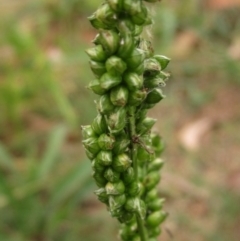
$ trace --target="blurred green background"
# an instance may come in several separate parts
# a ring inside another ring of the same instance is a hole
[[[80,126],[91,122],[96,113],[95,106],[93,101],[96,97],[84,87],[93,78],[84,49],[91,46],[91,41],[96,33],[85,18],[96,10],[101,1],[97,0],[0,0],[0,241],[74,241],[78,240],[91,241],[108,241],[117,240],[118,224],[110,216],[103,205],[98,202],[93,194],[95,186],[91,176],[91,167],[82,149]],[[150,112],[150,115],[158,118],[156,128],[167,142],[167,148],[163,156],[166,162],[159,188],[163,196],[167,199],[165,209],[171,214],[164,225],[160,240],[165,241],[240,241],[240,48],[240,1],[208,0],[164,0],[154,6],[155,26],[150,29],[156,52],[169,56],[172,60],[168,69],[172,76],[164,91],[168,98]]]

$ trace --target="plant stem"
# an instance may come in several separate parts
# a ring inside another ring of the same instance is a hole
[[[135,112],[136,108],[134,107],[129,107],[129,118],[130,140],[132,141],[131,148],[131,155],[133,163],[134,172],[136,180],[138,181],[138,169],[137,150],[137,144],[133,142],[136,137],[136,126],[135,121],[136,123],[135,116]],[[138,225],[138,229],[141,239],[141,241],[146,241],[148,240],[146,228],[144,227],[144,223],[142,218],[141,218],[139,214],[136,214],[137,223]]]

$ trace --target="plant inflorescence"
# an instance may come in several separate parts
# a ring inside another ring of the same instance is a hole
[[[160,180],[160,175],[159,171],[162,167],[164,162],[159,158],[164,148],[163,142],[159,135],[150,131],[157,120],[146,116],[148,109],[152,108],[165,97],[161,90],[169,76],[164,70],[169,62],[169,58],[162,55],[155,55],[150,41],[140,37],[144,27],[153,23],[150,12],[143,0],[106,0],[89,18],[91,25],[99,31],[93,42],[95,46],[86,50],[86,52],[90,58],[90,67],[96,78],[87,86],[100,97],[96,102],[98,114],[91,125],[82,126],[83,142],[87,155],[91,162],[93,171],[92,175],[99,189],[94,192],[100,201],[106,204],[108,210],[112,216],[117,218],[121,224],[120,236],[123,241],[157,241],[157,236],[161,233],[160,224],[167,218],[167,213],[161,209],[165,200],[159,197],[157,186]],[[144,0],[151,3],[157,2],[157,0]]]

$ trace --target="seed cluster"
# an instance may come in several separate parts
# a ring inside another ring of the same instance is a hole
[[[121,239],[125,241],[156,241],[161,231],[159,226],[168,215],[162,208],[164,200],[159,198],[158,192],[156,187],[160,180],[159,170],[163,167],[163,161],[159,158],[164,148],[162,140],[156,133],[151,133],[151,129],[155,123],[155,119],[146,116],[148,110],[154,106],[165,97],[160,89],[165,86],[165,82],[169,75],[163,71],[169,63],[169,58],[161,55],[155,55],[150,41],[140,38],[144,26],[153,24],[149,10],[141,0],[106,0],[88,20],[99,32],[93,41],[95,47],[85,50],[90,58],[89,64],[96,78],[87,86],[100,97],[96,103],[98,114],[91,125],[82,126],[83,142],[87,155],[91,162],[93,170],[92,175],[99,189],[94,192],[100,201],[106,204],[110,214],[122,223],[120,234]],[[144,0],[153,3],[159,0]]]

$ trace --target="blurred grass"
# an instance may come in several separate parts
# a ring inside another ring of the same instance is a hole
[[[80,125],[90,123],[96,112],[93,100],[95,96],[84,87],[93,77],[88,66],[88,59],[84,52],[95,33],[85,18],[95,10],[100,1],[95,0],[88,1],[70,0],[34,0],[10,1],[0,0],[0,170],[0,241],[48,241],[52,240],[65,241],[84,240],[88,241],[101,240],[105,241],[116,240],[117,223],[110,218],[103,205],[98,203],[92,193],[94,187],[89,163],[83,153],[81,145]],[[239,201],[239,153],[239,111],[234,110],[233,104],[237,102],[240,88],[240,67],[238,57],[230,51],[240,34],[239,7],[218,11],[205,8],[204,1],[192,0],[164,1],[155,8],[155,24],[153,28],[153,42],[157,53],[165,54],[173,59],[169,69],[173,76],[164,91],[169,97],[150,113],[160,119],[157,126],[168,144],[165,156],[168,161],[163,173],[162,194],[167,197],[167,206],[170,216],[164,227],[162,240],[238,241],[240,236],[239,229],[240,218]],[[177,137],[179,129],[185,124],[200,116],[209,116],[218,120],[215,127],[207,134],[199,151],[192,152],[182,147]]]

